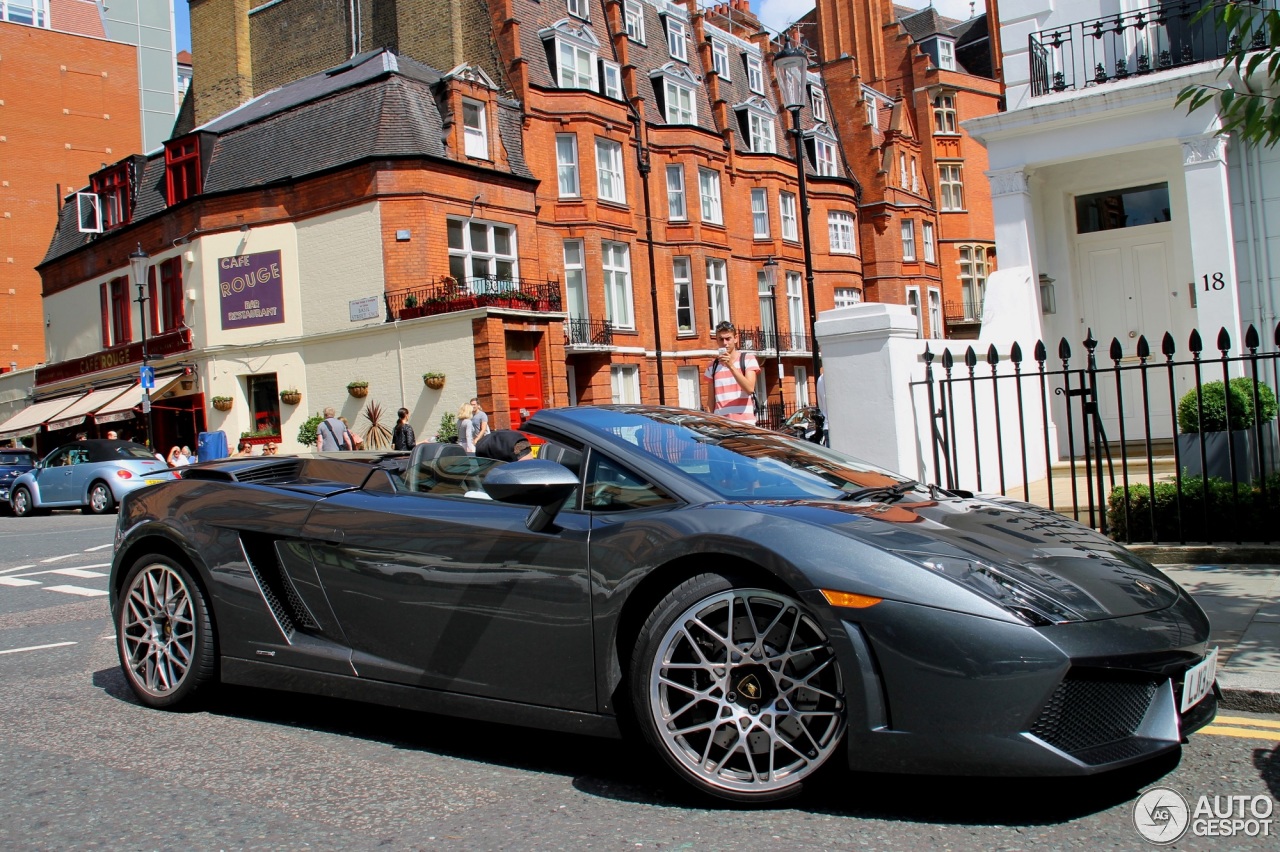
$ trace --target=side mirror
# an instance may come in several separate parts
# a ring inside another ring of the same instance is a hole
[[[483,480],[485,492],[496,500],[534,507],[526,521],[526,525],[532,532],[540,532],[550,525],[563,502],[579,485],[578,479],[567,467],[554,462],[535,459],[501,465],[488,472]]]

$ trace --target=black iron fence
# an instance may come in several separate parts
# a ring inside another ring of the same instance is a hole
[[[939,359],[927,346],[923,353],[925,379],[911,383],[918,403],[927,404],[929,421],[924,454],[937,482],[947,489],[994,492],[1045,505],[1125,541],[1220,541],[1269,540],[1280,498],[1275,389],[1280,382],[1280,351],[1260,352],[1260,334],[1250,325],[1242,349],[1234,352],[1230,334],[1223,328],[1215,340],[1216,354],[1205,347],[1198,331],[1191,332],[1184,352],[1169,332],[1163,335],[1157,355],[1143,336],[1129,354],[1115,338],[1102,356],[1090,330],[1079,360],[1064,337],[1052,359],[1044,343],[1037,340],[1029,362],[1016,342],[1004,356],[992,345],[982,357],[970,346],[958,363],[948,348]],[[1280,350],[1280,325],[1276,325],[1272,340]]]
[[[795,411],[795,406],[785,402],[767,402],[761,408],[757,420],[757,425],[763,428],[774,430],[780,429],[785,420]]]
[[[583,348],[601,348],[613,346],[613,326],[609,320],[597,320],[570,317],[564,324],[567,346]]]
[[[1229,34],[1218,22],[1216,12],[1227,0],[1214,1],[1215,9],[1197,19],[1197,15],[1207,0],[1168,0],[1139,8],[1034,33],[1029,36],[1031,72],[1031,92],[1033,96],[1096,85],[1175,67],[1221,58],[1231,46]],[[1274,9],[1276,0],[1264,0],[1251,4],[1261,10]],[[1266,46],[1265,36],[1259,30],[1258,47]]]
[[[559,313],[563,308],[559,283],[555,281],[538,282],[529,280],[493,277],[472,277],[457,279],[451,276],[444,276],[424,285],[387,292],[384,296],[388,321],[413,318],[481,307],[497,307]]]
[[[952,323],[968,321],[976,322],[980,321],[982,314],[982,301],[957,301],[949,300],[944,302],[943,310],[945,322]]]

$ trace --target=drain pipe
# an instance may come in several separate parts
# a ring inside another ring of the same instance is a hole
[[[645,233],[650,281],[650,295],[655,349],[659,404],[666,405],[662,338],[659,310],[649,179],[651,168],[649,148],[643,142],[639,116],[633,108],[633,125],[637,145],[638,169],[641,177],[645,222]]]

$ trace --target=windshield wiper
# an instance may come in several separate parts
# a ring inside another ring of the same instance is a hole
[[[909,480],[892,486],[878,486],[868,487],[845,493],[838,499],[855,501],[875,496],[881,497],[882,502],[892,502],[900,499],[919,485],[917,481]]]

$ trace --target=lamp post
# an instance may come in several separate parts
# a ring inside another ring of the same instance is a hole
[[[147,293],[147,275],[151,257],[138,245],[136,250],[129,255],[130,270],[138,293],[137,302],[140,307],[140,323],[142,351],[142,369],[139,374],[141,383],[149,361],[147,324],[147,304],[149,300]],[[155,446],[150,390],[143,381],[143,396],[142,407],[146,417],[147,443],[154,452]]]
[[[791,112],[794,153],[798,176],[802,246],[808,302],[809,329],[812,351],[812,366],[814,381],[820,375],[821,362],[816,332],[816,309],[814,279],[809,224],[809,209],[803,151],[803,140],[800,122],[800,109],[805,99],[805,80],[807,73],[808,59],[803,50],[793,44],[786,44],[774,57],[773,66],[784,106]]]
[[[783,398],[782,382],[783,378],[783,371],[777,311],[776,291],[778,263],[771,255],[763,265],[762,270],[769,296],[771,316],[771,331],[773,338],[773,346],[777,360],[778,384],[780,399]]]

